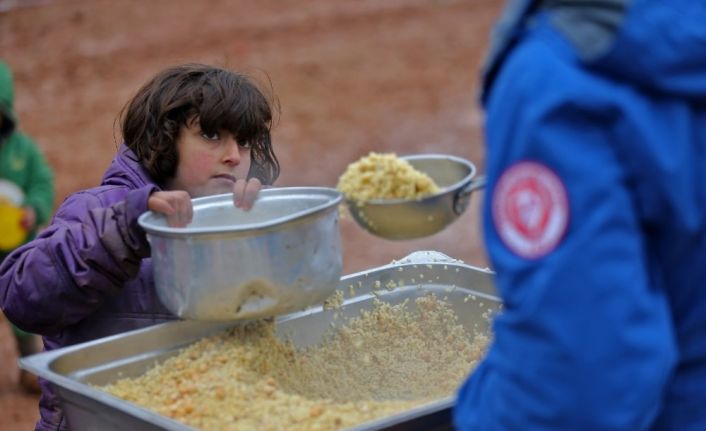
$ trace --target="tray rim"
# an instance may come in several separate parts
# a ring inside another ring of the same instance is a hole
[[[176,320],[113,335],[21,358],[17,361],[20,368],[37,375],[60,389],[55,389],[56,392],[69,391],[150,423],[167,429],[184,430],[196,429],[188,425],[124,400],[76,379],[53,370],[51,366],[55,361],[67,355],[92,347],[111,344],[116,341],[152,332],[156,332],[180,324],[197,327],[201,331],[215,331],[228,328],[248,320],[217,322]],[[437,251],[416,251],[401,259],[387,264],[345,275],[340,280],[338,290],[350,279],[365,278],[372,274],[386,271],[392,268],[418,267],[418,265],[431,265],[440,264],[461,267],[493,277],[495,273],[490,269],[467,264]],[[349,428],[344,431],[359,431],[384,428],[397,425],[454,407],[456,395],[429,402],[395,414],[365,422]],[[325,311],[321,305],[277,317],[277,323],[300,318]],[[501,303],[500,297],[483,294],[486,298]],[[59,394],[62,403],[67,401]],[[349,297],[344,303],[353,299]]]

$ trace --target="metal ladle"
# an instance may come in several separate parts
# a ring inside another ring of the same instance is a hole
[[[350,213],[357,224],[372,234],[384,238],[394,240],[407,240],[430,236],[442,230],[458,218],[466,210],[472,191],[485,187],[485,176],[476,176],[476,168],[474,164],[460,157],[440,154],[423,154],[399,157],[409,162],[416,169],[430,176],[441,189],[438,193],[416,200],[384,199],[362,202],[346,199],[346,203]]]

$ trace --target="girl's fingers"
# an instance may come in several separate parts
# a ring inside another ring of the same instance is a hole
[[[190,223],[191,223],[193,215],[193,209],[192,204],[190,199],[183,200],[183,198],[180,202],[180,220],[184,227]]]
[[[173,201],[172,202],[176,210],[175,215],[176,223],[178,223],[178,227],[184,227],[191,222],[192,218],[192,206],[191,201],[187,193],[177,193],[172,196]]]
[[[183,221],[183,217],[182,213],[183,211],[178,200],[170,200],[171,205],[174,210],[167,218],[169,227],[183,227],[186,225]]]
[[[260,180],[256,178],[252,178],[246,183],[245,194],[244,199],[243,199],[245,207],[243,207],[247,210],[251,209],[257,197],[259,192],[262,187]]]
[[[260,180],[256,178],[252,178],[248,180],[241,179],[237,181],[234,186],[234,203],[236,207],[246,210],[250,210],[262,186]]]
[[[155,194],[149,197],[148,204],[148,209],[154,212],[166,215],[168,216],[174,213],[174,209],[167,200],[161,198]]]
[[[245,179],[238,179],[235,183],[233,187],[233,200],[235,207],[240,208],[242,207],[243,200],[245,193],[245,189],[247,182]]]
[[[170,227],[184,227],[192,221],[193,215],[193,208],[189,194],[184,191],[169,191],[165,192],[156,192],[151,195],[148,201],[148,209],[167,216],[167,222]]]

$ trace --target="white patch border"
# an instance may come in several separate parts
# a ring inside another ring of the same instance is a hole
[[[528,259],[538,259],[547,255],[556,249],[563,239],[568,228],[570,219],[570,210],[567,189],[560,177],[550,168],[543,163],[535,161],[525,160],[513,164],[503,172],[497,182],[493,192],[492,217],[494,225],[499,237],[506,247],[519,256]],[[548,224],[539,240],[528,239],[514,227],[514,222],[506,215],[505,206],[507,192],[520,180],[530,177],[537,179],[548,193],[552,204],[550,211]]]

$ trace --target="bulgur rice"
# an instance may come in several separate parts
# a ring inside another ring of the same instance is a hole
[[[378,153],[372,152],[366,156],[348,166],[339,179],[337,187],[346,198],[360,203],[380,199],[402,199],[409,200],[418,199],[438,192],[440,189],[428,175],[415,169],[410,163],[403,159],[399,158],[393,153]]]
[[[365,311],[328,335],[321,345],[298,349],[290,342],[277,339],[273,321],[260,321],[234,327],[221,334],[202,339],[139,377],[121,379],[102,389],[116,396],[202,430],[337,430],[403,411],[430,401],[450,396],[484,353],[489,340],[486,335],[468,333],[459,323],[450,305],[431,294],[413,301],[395,305],[377,300],[371,310]]]

